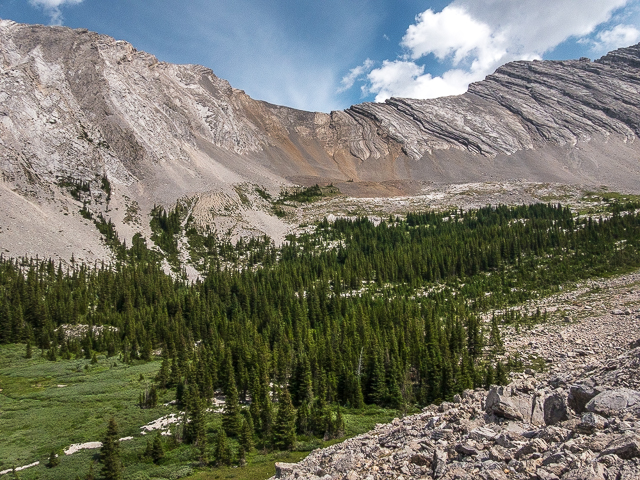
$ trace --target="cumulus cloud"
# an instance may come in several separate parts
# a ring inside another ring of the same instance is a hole
[[[84,0],[29,0],[30,4],[35,7],[42,8],[50,18],[50,25],[61,25],[63,20],[61,7],[71,5],[75,5],[80,3]]]
[[[508,61],[536,59],[571,37],[581,38],[592,34],[598,26],[610,20],[613,13],[631,0],[532,0],[456,0],[439,12],[429,9],[417,16],[414,24],[409,26],[401,42],[405,54],[396,60],[384,60],[379,68],[371,69],[366,78],[365,90],[376,95],[376,101],[383,101],[391,96],[408,96],[416,98],[429,98],[463,93],[471,82],[480,80]],[[635,43],[640,37],[640,32],[633,27],[622,25],[598,34],[598,41],[603,44]],[[438,77],[426,72],[421,62],[430,55],[451,68]]]
[[[620,24],[612,28],[598,33],[595,40],[592,43],[592,49],[597,52],[605,52],[638,43],[640,40],[640,31],[635,26]]]

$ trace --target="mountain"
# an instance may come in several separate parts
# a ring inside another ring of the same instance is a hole
[[[429,100],[392,98],[384,103],[366,103],[330,113],[306,112],[254,100],[203,66],[166,64],[124,42],[82,29],[19,24],[0,20],[0,173],[0,251],[9,255],[37,255],[91,261],[111,257],[95,225],[79,213],[84,204],[87,211],[113,221],[121,238],[129,240],[138,232],[150,237],[149,214],[155,205],[171,207],[182,198],[199,225],[211,224],[233,237],[262,232],[279,239],[291,228],[287,220],[274,215],[272,202],[286,186],[332,184],[350,196],[379,196],[417,193],[426,184],[519,180],[600,186],[631,192],[640,191],[639,151],[636,138],[640,132],[640,45],[617,50],[593,62],[589,60],[514,62],[502,67],[462,95]]]

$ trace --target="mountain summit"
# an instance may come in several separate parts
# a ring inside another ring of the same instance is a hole
[[[507,64],[462,95],[429,100],[391,98],[384,103],[365,103],[328,114],[295,110],[252,99],[203,66],[166,64],[124,42],[82,29],[19,24],[0,20],[1,71],[0,76],[0,246],[11,255],[78,256],[89,261],[109,256],[95,227],[77,212],[83,206],[112,220],[124,240],[139,232],[149,238],[148,216],[155,205],[172,206],[179,199],[192,199],[189,209],[204,223],[218,221],[229,211],[235,212],[235,220],[215,224],[241,234],[241,229],[278,236],[289,226],[262,204],[289,185],[333,184],[344,193],[355,195],[388,195],[387,182],[393,182],[393,193],[415,193],[423,182],[449,183],[518,180],[602,186],[629,191],[640,191],[639,153],[636,138],[640,132],[640,45],[617,50],[594,62],[588,60],[515,62]]]

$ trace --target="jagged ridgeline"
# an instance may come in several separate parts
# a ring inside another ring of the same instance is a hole
[[[238,403],[251,399],[250,414],[257,436],[270,443],[278,423],[269,392],[280,392],[276,398],[290,398],[292,406],[281,413],[297,420],[297,433],[323,435],[340,431],[334,406],[361,407],[367,403],[398,409],[448,399],[465,389],[505,381],[507,372],[530,363],[532,359],[503,356],[499,322],[541,322],[544,312],[521,316],[501,315],[486,323],[481,315],[551,293],[567,282],[629,270],[640,266],[640,205],[616,206],[597,219],[576,217],[567,207],[540,204],[516,207],[489,207],[471,211],[423,212],[374,223],[364,218],[320,222],[313,233],[293,237],[280,249],[264,238],[257,254],[242,256],[233,251],[234,262],[227,262],[228,245],[216,251],[205,279],[191,284],[163,273],[158,256],[137,236],[116,265],[79,265],[68,270],[50,261],[0,259],[0,343],[23,342],[51,360],[92,357],[96,352],[138,363],[161,353],[164,362],[156,378],[157,389],[175,389],[177,399],[194,421],[184,428],[183,440],[202,443],[201,421],[206,403],[220,389],[227,395],[225,431],[235,437],[241,434]],[[290,446],[285,433],[275,445]],[[149,406],[146,395],[140,406]]]

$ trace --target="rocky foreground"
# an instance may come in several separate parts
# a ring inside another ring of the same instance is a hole
[[[299,464],[276,464],[276,478],[283,479],[373,480],[384,479],[501,479],[640,480],[640,391],[609,384],[611,371],[624,369],[630,377],[640,378],[640,348],[633,348],[589,377],[573,379],[567,376],[555,376],[544,382],[537,382],[534,376],[521,373],[509,387],[494,387],[490,390],[468,390],[455,398],[453,403],[445,402],[438,406],[428,406],[422,413],[379,426],[373,431],[325,449],[314,452]]]
[[[555,303],[565,304],[549,324],[539,326],[518,336],[517,340],[505,343],[508,349],[538,354],[548,362],[548,373],[539,373],[529,370],[512,376],[512,383],[505,387],[469,390],[455,397],[454,401],[426,407],[421,414],[396,419],[369,432],[325,449],[315,451],[299,464],[276,464],[276,478],[290,480],[295,478],[334,480],[424,479],[631,480],[640,480],[640,330],[638,326],[638,307],[640,292],[628,287],[638,282],[637,273],[607,281],[589,282],[573,291],[544,300],[550,308]]]

